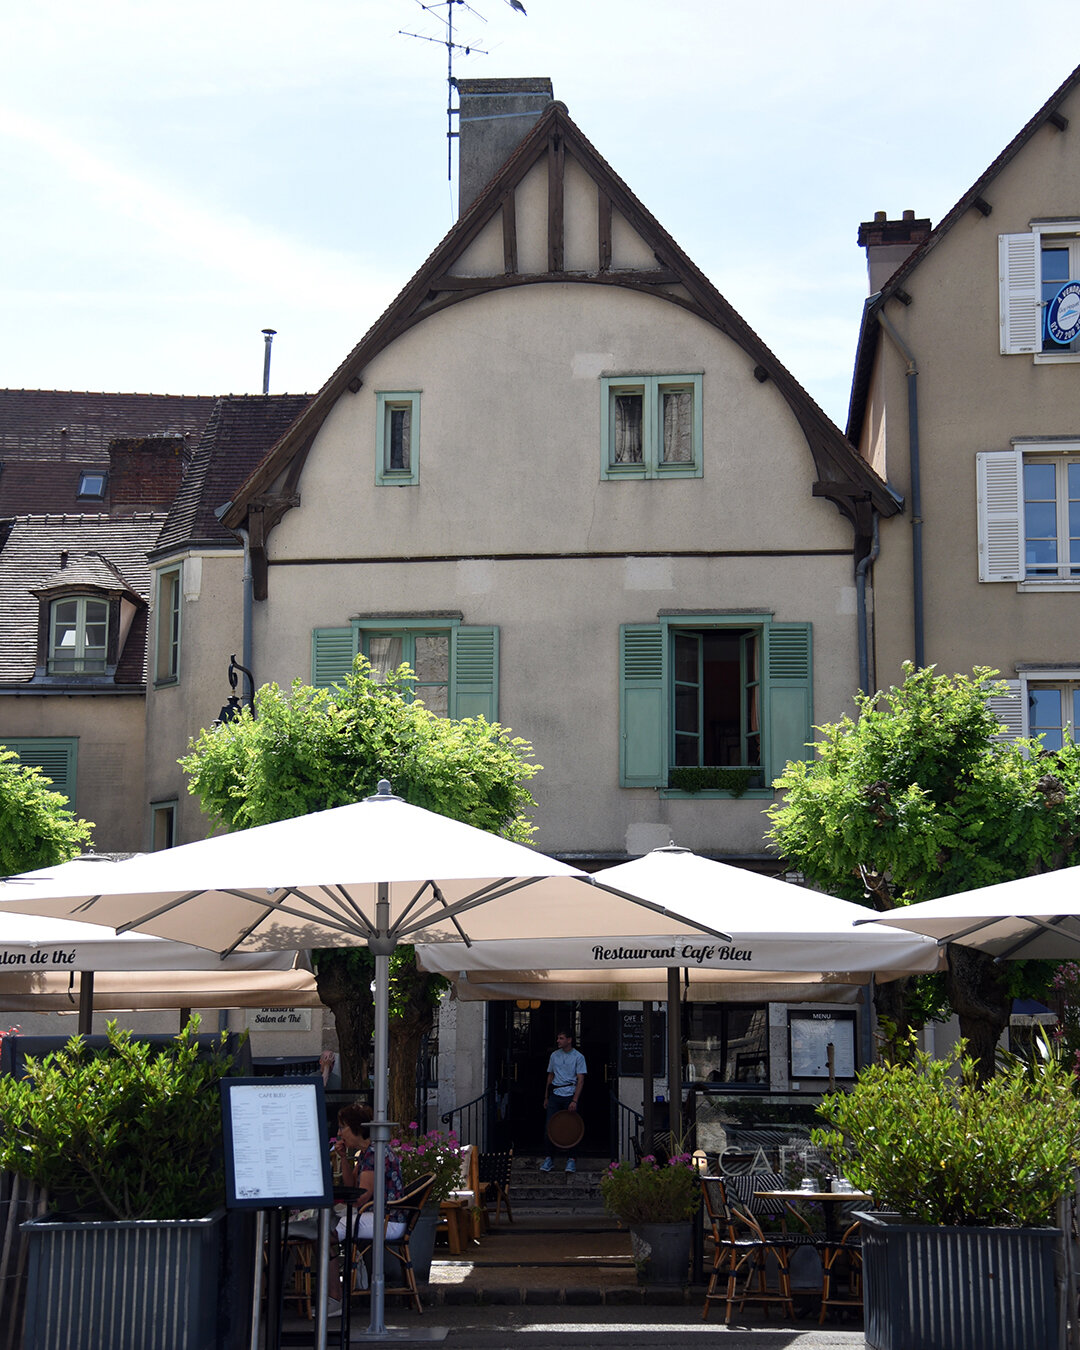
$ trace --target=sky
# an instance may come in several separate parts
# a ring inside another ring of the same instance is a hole
[[[456,183],[447,183],[446,53],[445,6],[408,0],[76,0],[0,1],[0,386],[196,394],[260,392],[266,327],[275,328],[271,392],[316,391],[455,221]],[[1034,16],[1009,0],[911,0],[903,7],[831,0],[524,0],[526,17],[504,0],[454,3],[455,35],[471,49],[455,55],[455,75],[476,78],[546,75],[586,136],[828,413],[843,426],[867,277],[857,227],[879,210],[940,219],[1080,60],[1080,7],[1075,0],[1043,0]]]

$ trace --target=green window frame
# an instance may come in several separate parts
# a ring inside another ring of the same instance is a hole
[[[163,569],[158,573],[156,589],[155,656],[155,685],[164,685],[178,682],[180,673],[182,574],[182,566]]]
[[[482,716],[489,722],[498,721],[499,631],[498,627],[466,625],[458,619],[427,619],[422,617],[397,619],[356,619],[347,627],[314,629],[312,635],[312,684],[327,689],[343,682],[359,653],[369,657],[377,641],[385,645],[375,652],[393,669],[404,659],[415,669],[417,656],[434,658],[445,641],[447,668],[445,681],[433,670],[418,669],[417,695],[423,699],[423,688],[440,690],[439,705],[445,701],[446,715],[454,719]],[[445,699],[440,694],[445,687]]]
[[[107,666],[110,610],[109,599],[96,595],[67,595],[52,601],[49,608],[49,640],[47,669],[50,674],[96,674],[105,672]]]
[[[55,790],[67,797],[70,810],[75,810],[76,797],[78,737],[73,737],[4,738],[0,744],[15,753],[23,765],[40,769],[45,776],[50,779]]]
[[[703,472],[702,439],[702,374],[691,374],[611,376],[601,378],[601,479],[608,480],[620,478],[649,479],[669,477],[701,477]]]
[[[808,745],[813,736],[811,623],[777,623],[769,613],[660,616],[656,623],[622,625],[620,632],[620,786],[657,788],[667,795],[768,796],[788,760],[810,758]],[[710,706],[719,709],[727,720],[720,736],[706,732]]]
[[[380,486],[397,485],[414,485],[419,483],[420,419],[420,391],[376,391],[376,484]]]

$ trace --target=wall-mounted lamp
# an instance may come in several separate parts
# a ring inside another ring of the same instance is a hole
[[[517,999],[515,1005],[518,1010],[536,1010],[540,1008],[542,1002],[538,999]]]
[[[228,678],[232,693],[219,713],[214,725],[222,725],[237,718],[244,707],[250,708],[253,719],[255,715],[253,702],[254,692],[254,685],[252,673],[237,661],[233,653],[228,670]],[[237,672],[242,672],[246,678],[244,695],[238,695],[236,691],[239,683]]]

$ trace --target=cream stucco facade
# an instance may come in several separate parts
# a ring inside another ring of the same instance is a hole
[[[1063,346],[1044,352],[1042,299],[1056,288],[1038,282],[1049,275],[1048,249],[1057,248],[1069,256],[1067,277],[1080,276],[1080,196],[1078,192],[1080,95],[1073,75],[891,279],[869,308],[860,349],[849,432],[865,457],[908,501],[910,513],[882,522],[880,557],[874,566],[877,684],[897,681],[902,660],[916,658],[912,528],[921,521],[923,586],[923,661],[946,671],[970,671],[974,665],[991,665],[1013,682],[1059,684],[1067,702],[1080,669],[1080,643],[1076,623],[1080,570],[1069,576],[1069,464],[1080,451],[1080,355]],[[1046,531],[1055,503],[1025,472],[1033,464],[1057,474],[1057,524]],[[1010,280],[1009,241],[1021,252],[1030,272],[1023,292]],[[921,485],[921,512],[913,502],[912,432],[916,431]],[[1018,304],[1029,327],[1028,340],[1015,337]],[[980,480],[980,456],[989,456],[990,480]],[[912,384],[916,390],[917,418],[910,416]]]

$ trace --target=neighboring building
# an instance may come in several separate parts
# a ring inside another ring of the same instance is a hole
[[[95,822],[94,843],[102,850],[134,850],[147,846],[144,831],[145,670],[149,573],[146,555],[156,540],[214,402],[212,398],[5,390],[0,391],[0,698],[0,742],[48,773],[79,815]]]
[[[167,528],[153,560],[170,605],[179,605],[180,665],[160,674],[149,701],[150,788],[159,803],[183,800],[176,754],[223,699],[224,662],[240,647],[241,577],[227,531],[242,532],[250,548],[253,606],[249,646],[255,681],[334,683],[361,652],[381,671],[408,660],[428,706],[455,717],[484,714],[532,741],[544,771],[535,784],[540,848],[597,867],[673,841],[707,854],[760,864],[771,783],[788,758],[807,754],[815,723],[847,713],[859,681],[860,565],[870,559],[874,515],[894,516],[898,500],[592,146],[541,81],[461,82],[462,217],[395,301],[282,435],[239,491],[199,487],[203,527]],[[444,1022],[442,1100],[451,1104],[511,1072],[539,1093],[556,1005],[534,1016],[505,1005],[490,1012],[487,1055],[449,1056]],[[708,1022],[710,1041],[739,1049],[777,1087],[788,1081],[780,1054],[764,1069],[779,1032],[762,1006]],[[616,1005],[595,1005],[580,1025],[599,1078],[618,1041]],[[480,1044],[480,1010],[456,1007],[456,1043]],[[202,555],[200,581],[189,585],[188,551]],[[181,838],[202,832],[189,814],[179,821]],[[257,399],[237,411],[237,436]],[[717,1050],[725,1075],[737,1058]]]
[[[860,227],[860,243],[867,247],[872,295],[864,313],[847,432],[867,461],[908,499],[908,516],[883,522],[880,557],[874,565],[875,645],[879,686],[897,681],[904,658],[962,673],[982,664],[998,669],[1022,696],[998,705],[1016,734],[1042,734],[1052,748],[1078,723],[1080,691],[1080,368],[1080,68],[1071,75],[934,229],[908,211],[900,221],[879,216]]]

